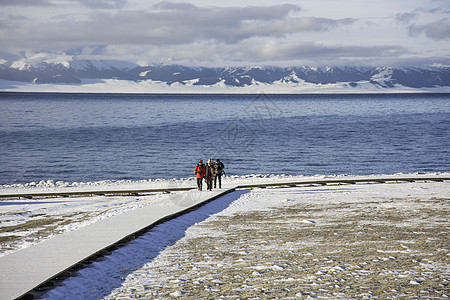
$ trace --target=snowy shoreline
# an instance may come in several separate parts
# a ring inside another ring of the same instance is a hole
[[[188,177],[186,178],[158,179],[145,179],[137,181],[129,180],[105,180],[90,182],[69,182],[63,181],[45,180],[23,184],[8,184],[0,185],[0,194],[36,192],[71,192],[97,190],[111,191],[112,190],[139,189],[155,189],[185,187],[190,187],[194,188],[196,185],[195,177]],[[251,184],[275,182],[287,182],[326,179],[351,179],[374,178],[418,177],[441,176],[450,176],[450,172],[431,172],[429,173],[417,172],[415,173],[379,174],[361,175],[340,174],[332,175],[327,175],[319,174],[312,176],[277,174],[262,174],[238,175],[224,176],[224,187],[246,184]]]
[[[141,93],[150,94],[221,94],[258,94],[263,92],[267,94],[359,94],[384,93],[388,94],[401,93],[450,93],[450,87],[445,86],[429,88],[413,88],[404,86],[397,84],[389,88],[377,86],[368,81],[358,82],[358,87],[352,87],[350,82],[343,82],[331,84],[316,84],[304,82],[296,84],[291,84],[279,82],[271,84],[257,83],[248,86],[240,87],[227,86],[222,82],[209,86],[197,86],[190,84],[185,84],[175,83],[170,85],[164,82],[148,80],[136,82],[132,81],[112,79],[104,79],[100,80],[92,79],[83,79],[80,84],[40,84],[12,81],[0,80],[0,92],[9,92],[28,93],[32,92],[45,93],[122,93],[137,94]]]
[[[286,299],[322,298],[327,299],[419,297],[431,299],[448,297],[450,245],[448,241],[449,181],[441,182],[409,182],[386,184],[368,184],[241,190],[218,199],[197,210],[160,225],[140,238],[80,272],[46,294],[42,299],[119,299],[145,297],[153,299],[169,299],[180,297],[191,299],[222,298],[241,298],[264,299],[269,295]]]
[[[405,295],[419,295],[423,290],[434,297],[446,297],[445,288],[450,280],[448,265],[450,247],[448,243],[449,187],[450,181],[440,182],[405,182],[399,183],[314,186],[239,190],[212,202],[199,209],[157,226],[145,235],[80,272],[49,292],[43,299],[105,298],[110,299],[146,296],[161,299],[183,296],[194,298],[250,295],[256,299],[266,291],[288,298],[318,296],[333,298],[362,297],[370,294],[362,285],[367,285],[374,295],[384,296]],[[2,212],[0,216],[0,257],[61,234],[79,229],[100,220],[151,204],[162,205],[182,191],[169,194],[157,193],[140,196],[104,196],[0,201]],[[129,181],[108,181],[60,184],[46,181],[32,185],[0,186],[0,195],[14,191],[54,191],[131,188],[154,188],[196,185],[193,178]],[[449,177],[450,173],[399,174],[385,175],[327,175],[305,176],[266,175],[229,176],[224,179],[224,187],[261,183],[283,183],[313,180],[397,178]],[[372,285],[372,281],[381,281],[383,286]]]
[[[0,201],[2,212],[0,216],[0,256],[22,248],[28,247],[34,244],[50,238],[57,234],[79,229],[99,220],[147,205],[154,201],[167,201],[171,195],[183,192],[173,192],[169,194],[156,192],[139,196],[93,196],[53,197],[35,198],[31,199],[17,198],[12,201],[9,197]],[[180,178],[132,181],[128,180],[106,180],[94,182],[68,182],[48,180],[37,183],[6,185],[0,186],[0,195],[52,193],[102,191],[139,190],[148,189],[195,188],[196,180],[191,178]],[[230,188],[242,185],[250,185],[301,182],[307,182],[313,180],[351,180],[388,178],[386,179],[408,178],[449,177],[450,173],[435,172],[431,173],[390,174],[354,175],[325,175],[305,176],[257,174],[240,176],[225,176],[223,180],[223,188]]]

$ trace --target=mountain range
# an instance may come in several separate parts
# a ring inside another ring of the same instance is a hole
[[[378,88],[388,89],[400,86],[417,89],[427,88],[450,87],[450,67],[388,67],[384,66],[372,67],[310,67],[306,66],[284,67],[193,67],[178,65],[150,65],[142,66],[128,62],[108,60],[92,60],[80,59],[75,56],[67,54],[52,54],[41,52],[25,57],[7,55],[0,53],[0,80],[39,84],[82,84],[83,80],[89,79],[110,80],[109,79],[137,82],[143,82],[148,81],[180,86],[207,86],[246,87],[256,85],[270,86],[274,84],[291,86],[304,84],[320,86],[334,84],[343,83],[349,88],[356,88],[363,84],[372,85]]]

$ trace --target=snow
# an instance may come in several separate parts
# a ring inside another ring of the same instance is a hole
[[[391,78],[391,77],[393,73],[393,69],[391,68],[387,68],[383,67],[385,68],[378,68],[378,73],[372,76],[372,80],[376,81],[381,80],[387,79]]]
[[[431,297],[445,297],[450,275],[448,264],[450,249],[448,242],[448,226],[450,182],[418,182],[315,186],[238,190],[187,214],[158,226],[146,234],[78,273],[47,293],[43,299],[121,299],[145,296],[154,298],[181,297],[201,298],[206,297],[218,298],[236,295],[253,295],[255,299],[264,290],[284,298],[297,295],[316,297],[323,295],[333,298],[360,298],[375,293],[382,297],[425,291]],[[99,196],[91,197],[14,200],[0,201],[0,237],[17,236],[15,242],[2,242],[1,256],[71,230],[76,230],[99,220],[153,203],[170,201],[172,194],[155,193],[143,196],[109,197]],[[195,186],[193,177],[167,180],[111,181],[76,183],[45,181],[23,185],[5,185],[0,187],[0,194],[19,192],[93,190],[108,190]],[[247,184],[300,181],[326,179],[394,178],[444,176],[448,177],[450,173],[434,174],[403,174],[360,176],[334,175],[301,176],[267,175],[230,176],[224,178],[224,187]],[[379,290],[371,281],[381,285],[386,281],[385,292]],[[32,222],[56,220],[32,227]],[[359,249],[363,252],[352,252],[347,256],[349,249]],[[376,229],[389,228],[385,233]]]
[[[129,70],[137,66],[135,64],[130,62],[107,59],[101,60],[96,60],[82,59],[83,55],[77,57],[61,52],[48,53],[46,52],[35,52],[31,51],[24,54],[25,56],[18,60],[11,62],[10,68],[21,70],[25,70],[33,68],[39,69],[48,66],[55,66],[59,65],[67,68],[71,68],[77,71],[82,70],[86,70],[90,68],[95,68],[99,70],[105,70],[115,68],[122,70]],[[7,61],[1,60],[1,65]]]
[[[206,86],[198,85],[192,85],[193,82],[184,85],[179,83],[169,85],[164,82],[151,80],[133,81],[113,79],[82,79],[81,84],[40,84],[0,80],[0,92],[54,92],[77,93],[188,93],[212,93],[235,94],[251,94],[264,92],[273,94],[282,93],[292,94],[301,93],[308,93],[312,94],[319,93],[323,94],[358,93],[424,93],[428,92],[439,93],[450,93],[450,87],[418,88],[413,88],[407,87],[397,84],[393,87],[385,88],[375,85],[368,81],[359,81],[357,87],[352,87],[349,82],[343,82],[331,84],[318,84],[308,83],[302,80],[298,82],[288,82],[278,81],[271,84],[255,81],[250,85],[239,87],[227,86],[223,80],[213,85]],[[25,67],[25,65],[16,67]]]
[[[37,68],[45,64],[50,64],[61,65],[67,68],[69,67],[72,60],[72,56],[62,53],[50,53],[52,54],[46,53],[39,52],[35,53],[31,53],[26,57],[12,63],[10,68],[21,70],[32,68],[32,67]]]
[[[187,80],[186,80],[182,82],[187,86],[192,86],[200,81],[200,78],[195,78],[197,79]]]
[[[72,182],[48,180],[43,180],[39,182],[32,182],[24,184],[12,184],[0,185],[0,194],[28,193],[45,192],[67,192],[102,191],[110,191],[140,189],[157,189],[185,187],[192,187],[196,186],[195,178],[174,178],[170,179],[144,179],[139,181],[125,180],[106,180],[91,182]],[[226,187],[241,185],[261,183],[270,183],[297,182],[313,180],[355,179],[388,178],[396,179],[400,177],[405,178],[435,176],[450,176],[450,173],[433,172],[435,173],[414,173],[406,174],[402,173],[390,174],[378,174],[359,176],[342,174],[332,175],[328,175],[318,174],[313,176],[275,174],[252,174],[240,176],[238,175],[225,176],[226,180]]]

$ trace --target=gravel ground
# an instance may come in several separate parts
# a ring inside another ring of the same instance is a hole
[[[274,197],[274,205],[269,208],[246,209],[229,214],[219,214],[193,226],[197,234],[186,236],[162,252],[150,263],[128,276],[123,285],[112,292],[108,299],[142,298],[147,299],[171,299],[177,297],[185,299],[342,299],[444,299],[450,297],[450,287],[449,198],[445,195],[438,196],[429,191],[386,196],[391,187],[383,187],[383,194],[373,187],[389,185],[366,185],[358,188],[354,191],[346,187],[337,187],[331,191],[318,192],[317,187],[311,189],[311,195],[303,188],[260,190],[250,192],[250,198]],[[391,184],[393,189],[399,186],[414,189],[427,189],[440,183],[407,184]],[[363,194],[357,192],[361,189],[365,189]]]

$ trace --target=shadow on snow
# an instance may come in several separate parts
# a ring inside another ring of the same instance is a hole
[[[114,251],[111,255],[104,257],[103,260],[95,262],[90,266],[78,272],[77,276],[69,278],[59,286],[49,291],[42,299],[72,299],[76,298],[91,299],[97,299],[106,297],[116,288],[120,287],[125,280],[127,276],[136,270],[153,261],[163,250],[172,245],[185,236],[186,230],[191,226],[205,220],[210,216],[220,212],[225,209],[242,195],[248,192],[248,190],[242,190],[233,192],[211,202],[206,204],[198,209],[161,224],[155,227],[147,233],[121,248]]]

